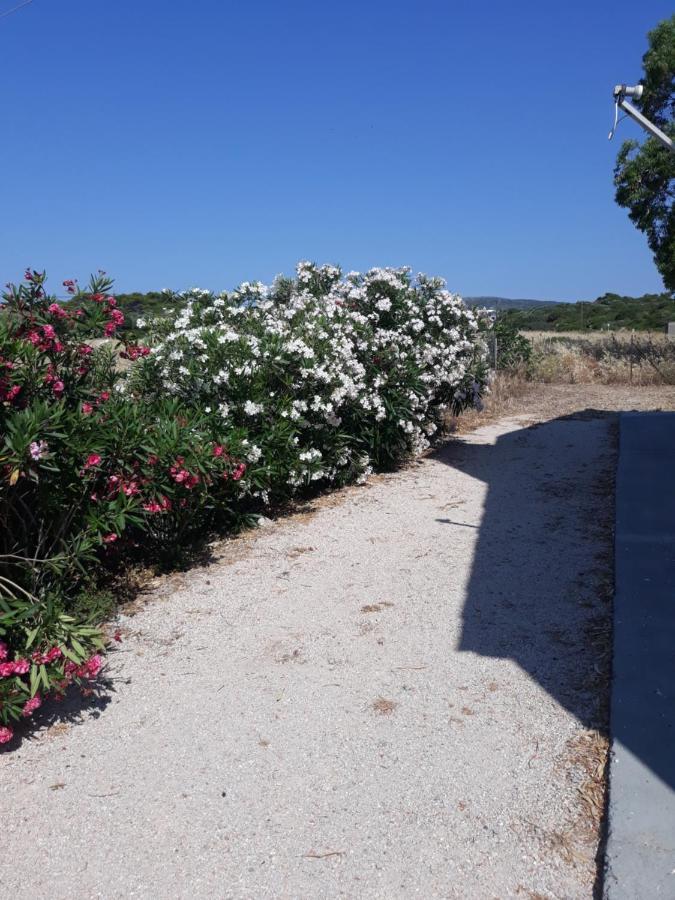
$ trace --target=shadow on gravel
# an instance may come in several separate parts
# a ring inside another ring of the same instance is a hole
[[[488,484],[467,590],[458,649],[488,657],[513,660],[556,702],[573,714],[584,727],[608,737],[611,660],[611,610],[613,587],[614,480],[617,415],[590,409],[511,431],[498,437],[494,445],[472,443],[470,437],[449,442],[435,455],[438,460]],[[594,896],[601,896],[604,831],[602,775],[605,743],[599,742],[599,756],[586,758],[586,771],[595,770],[593,786],[599,801],[591,817],[598,840]],[[456,512],[452,518],[440,518],[436,521],[466,534],[466,524]],[[566,751],[571,757],[585,749],[568,744]],[[534,729],[531,738],[535,747],[537,735]]]
[[[607,455],[607,428],[616,428],[607,412],[589,410],[522,428],[499,437],[494,445],[475,444],[461,438],[444,445],[435,458],[489,485],[469,582],[459,649],[490,657],[512,659],[560,704],[571,712],[585,726],[606,733],[608,724],[609,622],[613,582],[612,545],[614,506],[614,460]],[[455,518],[436,521],[462,529],[467,526]]]
[[[611,610],[614,587],[614,547],[616,454],[607,455],[607,428],[611,429],[611,444],[615,451],[618,438],[618,414],[589,409],[501,435],[494,445],[475,444],[461,438],[446,444],[435,458],[489,485],[467,592],[459,649],[489,657],[512,659],[559,704],[568,710],[586,727],[607,735],[609,720],[609,680],[611,673]],[[664,765],[663,748],[652,746],[648,730],[622,735],[624,745],[673,789],[672,764]],[[436,521],[463,531],[467,525],[455,517]]]
[[[114,683],[106,677],[97,679],[91,694],[85,695],[74,686],[70,688],[62,701],[48,700],[29,718],[14,724],[14,736],[10,742],[0,747],[0,755],[17,750],[24,741],[40,740],[51,735],[56,736],[72,725],[81,722],[84,717],[98,718],[111,701],[111,695],[115,692]]]

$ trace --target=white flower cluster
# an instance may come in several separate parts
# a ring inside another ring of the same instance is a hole
[[[271,286],[246,282],[233,292],[216,295],[194,289],[178,297],[183,309],[139,368],[158,389],[214,411],[225,424],[248,431],[257,453],[248,458],[261,466],[285,465],[286,483],[293,488],[320,479],[340,483],[362,477],[372,465],[379,466],[427,448],[447,412],[478,401],[485,371],[481,323],[457,295],[449,294],[442,280],[419,275],[413,280],[408,269],[375,268],[363,274],[352,272],[343,278],[338,267],[300,262],[293,281],[279,277]]]

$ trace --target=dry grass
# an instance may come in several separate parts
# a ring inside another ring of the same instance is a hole
[[[600,829],[605,806],[606,772],[609,745],[607,736],[595,730],[588,730],[580,733],[567,743],[566,765],[575,767],[583,773],[582,784],[577,788],[582,804],[579,825],[588,829],[596,841]]]
[[[648,332],[642,331],[638,332],[630,330],[602,331],[522,331],[521,333],[535,344],[541,341],[558,338],[565,339],[582,340],[593,343],[599,343],[614,338],[621,343],[630,343],[631,339],[647,339],[656,343],[665,344],[669,343],[669,337],[663,332]]]
[[[548,383],[580,384],[585,383],[649,385],[661,384],[675,384],[675,342],[671,341],[663,334],[624,332],[555,333],[545,332],[529,332],[525,334],[534,346],[532,379]]]

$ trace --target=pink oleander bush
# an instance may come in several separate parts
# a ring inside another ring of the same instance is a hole
[[[11,738],[11,721],[30,715],[46,696],[61,697],[69,683],[84,684],[97,675],[104,647],[98,623],[72,614],[73,601],[115,558],[141,544],[157,550],[172,546],[227,515],[247,467],[238,448],[237,430],[212,420],[174,397],[142,400],[117,390],[124,376],[118,365],[118,355],[133,360],[148,355],[145,346],[111,343],[124,320],[109,292],[111,282],[100,272],[84,292],[67,282],[73,300],[62,305],[45,294],[43,273],[27,271],[24,285],[8,287],[0,313],[0,657],[0,743]]]

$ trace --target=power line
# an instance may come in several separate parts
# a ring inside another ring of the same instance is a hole
[[[4,12],[0,13],[0,19],[5,17],[32,3],[32,0],[25,0],[14,7]]]

